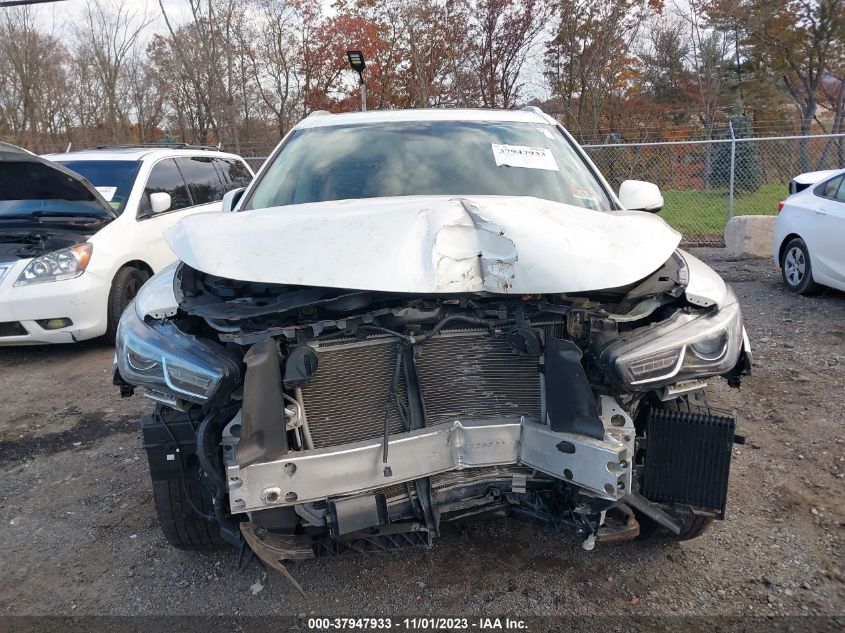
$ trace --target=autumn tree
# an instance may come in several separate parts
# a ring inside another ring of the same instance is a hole
[[[842,39],[845,35],[845,5],[842,0],[748,0],[744,7],[750,53],[761,76],[777,78],[782,84],[799,113],[801,134],[808,135],[816,115],[819,91],[824,77],[842,50]],[[803,139],[800,148],[800,166],[802,170],[810,169],[807,141]]]
[[[557,4],[554,16],[556,27],[546,51],[546,75],[550,83],[553,95],[560,108],[560,113],[567,125],[582,135],[595,135],[610,100],[629,90],[638,79],[631,74],[635,67],[633,49],[642,24],[662,6],[648,0],[619,0],[615,2],[600,0],[562,0]]]

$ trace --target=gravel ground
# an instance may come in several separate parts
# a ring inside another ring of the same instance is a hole
[[[370,615],[432,613],[456,615],[502,613],[526,615],[841,615],[845,610],[842,537],[845,520],[842,498],[845,468],[841,413],[845,408],[845,294],[830,291],[807,299],[786,292],[772,263],[764,260],[729,261],[720,249],[697,251],[732,284],[742,301],[756,367],[739,392],[715,382],[711,398],[717,406],[736,409],[749,443],[734,450],[727,520],[696,541],[672,545],[608,544],[586,553],[573,536],[547,534],[541,527],[507,520],[447,531],[432,550],[304,562],[293,571],[310,596],[306,604],[280,576],[272,574],[263,581],[256,565],[237,573],[235,551],[198,555],[169,548],[158,529],[136,419],[151,404],[140,397],[122,400],[109,380],[113,349],[97,342],[61,348],[0,349],[0,467],[3,483],[0,504],[5,526],[0,548],[0,613],[7,615],[157,614],[251,615],[305,613]]]

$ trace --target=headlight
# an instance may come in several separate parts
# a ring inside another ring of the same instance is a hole
[[[126,383],[146,388],[151,396],[174,406],[179,406],[181,401],[201,404],[210,402],[219,397],[227,397],[240,378],[240,364],[223,346],[188,335],[179,329],[172,321],[144,323],[133,305],[124,311],[119,324],[116,341],[116,364],[122,378]]]
[[[25,268],[15,283],[15,286],[21,286],[76,278],[84,272],[90,260],[93,250],[93,245],[89,243],[84,243],[34,258]]]
[[[732,290],[728,287],[728,294],[722,308],[716,312],[696,313],[680,312],[664,322],[632,332],[631,336],[625,340],[612,344],[602,352],[601,356],[607,370],[619,382],[637,390],[645,390],[683,380],[724,374],[732,369],[737,361],[742,348],[743,332],[740,307]]]

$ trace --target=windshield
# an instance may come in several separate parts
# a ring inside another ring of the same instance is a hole
[[[63,160],[57,162],[85,177],[100,193],[119,215],[123,212],[141,163],[136,161]]]
[[[335,200],[418,195],[483,195],[532,196],[591,209],[608,210],[614,208],[599,182],[566,138],[552,125],[536,123],[455,121],[408,122],[320,127],[295,131],[260,179],[244,209],[249,209]]]
[[[0,166],[0,219],[16,219],[46,215],[56,215],[79,216],[109,220],[113,217],[92,192],[77,179],[48,164],[32,161],[10,162],[4,161]]]

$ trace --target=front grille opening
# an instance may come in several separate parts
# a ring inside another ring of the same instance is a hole
[[[28,332],[20,322],[13,321],[11,322],[0,322],[0,337],[19,336],[28,334]]]

